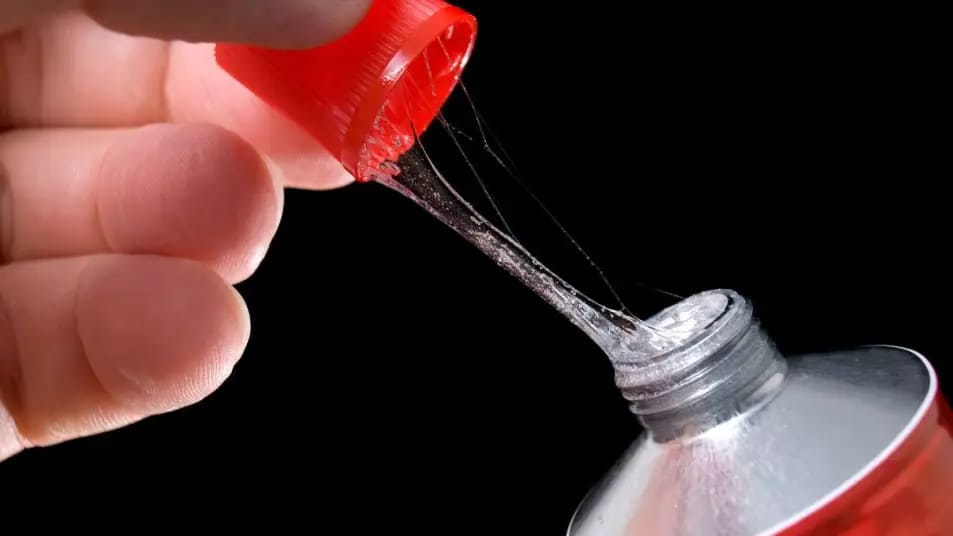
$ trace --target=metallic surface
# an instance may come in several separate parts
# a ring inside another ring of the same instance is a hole
[[[697,316],[698,322],[676,321],[680,327],[676,346],[670,346],[637,361],[620,360],[610,356],[614,366],[616,383],[625,398],[656,441],[663,442],[688,434],[695,435],[767,402],[778,393],[783,381],[787,363],[761,329],[749,301],[731,290],[715,290],[690,297],[647,320],[649,325],[665,325],[687,313],[694,316],[698,310],[708,312]]]
[[[843,352],[798,356],[785,359],[787,367],[771,398],[747,406],[716,425],[694,429],[682,427],[674,438],[651,433],[651,429],[666,429],[655,423],[629,450],[607,476],[583,501],[568,531],[572,536],[687,535],[745,535],[777,530],[787,522],[827,502],[876,463],[907,433],[936,394],[936,379],[921,355],[895,347],[867,347]],[[724,411],[716,406],[705,411]]]

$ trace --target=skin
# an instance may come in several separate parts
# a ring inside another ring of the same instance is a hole
[[[338,37],[358,23],[370,0],[19,0],[0,2],[0,380],[0,461],[30,447],[50,445],[102,432],[197,403],[222,384],[243,352],[249,336],[249,313],[233,285],[255,273],[280,222],[283,188],[329,189],[346,185],[353,179],[315,142],[228,77],[213,63],[211,43],[222,41],[244,42],[282,48],[315,46]]]

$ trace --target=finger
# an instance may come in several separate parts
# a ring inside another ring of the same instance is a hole
[[[248,143],[218,126],[161,124],[127,130],[42,130],[13,132],[0,136],[0,214],[2,244],[6,259],[13,261],[108,252],[156,254],[192,259],[204,263],[233,283],[248,277],[261,261],[278,225],[281,208],[281,189],[273,182],[265,163]]]
[[[320,189],[337,187],[351,182],[353,177],[313,138],[263,102],[221,70],[215,62],[212,45],[174,44],[171,56],[168,43],[147,39],[136,39],[105,30],[82,14],[68,13],[16,35],[0,39],[0,125],[34,126],[127,127],[173,119],[179,122],[207,121],[226,126],[249,141],[281,170],[288,185]]]
[[[358,23],[370,6],[370,0],[291,0],[273,1],[251,0],[91,0],[85,3],[87,11],[98,21],[109,28],[126,33],[172,40],[211,42],[229,41],[248,42],[274,47],[305,47],[319,45],[338,38]]]
[[[172,121],[200,121],[223,125],[227,129],[240,133],[260,151],[275,162],[283,173],[283,179],[286,186],[314,189],[336,188],[353,182],[353,178],[335,158],[312,137],[283,115],[265,104],[256,96],[217,66],[214,59],[212,45],[172,44],[170,66],[166,85],[168,114]]]
[[[218,41],[233,41],[259,44],[274,47],[304,47],[318,45],[340,37],[358,22],[369,8],[370,0],[283,0],[279,2],[264,2],[260,0],[205,0],[198,2],[191,0],[88,0],[84,5],[87,12],[103,25],[123,33],[173,40],[213,42]],[[40,20],[43,17],[83,3],[79,0],[6,0],[0,4],[0,34]]]
[[[134,38],[106,30],[79,12],[71,11],[48,19],[41,24],[0,37],[0,98],[0,117],[4,125],[27,126],[129,126],[164,120],[165,114],[164,93],[163,89],[168,57],[168,43],[156,40]]]
[[[24,25],[32,23],[53,12],[77,5],[80,0],[4,0],[0,5],[0,33],[4,33]]]
[[[247,311],[240,297],[214,273],[193,262],[168,258],[109,255],[12,264],[0,268],[0,438],[0,459],[28,445],[45,445],[110,430],[156,414],[184,407],[203,399],[225,380],[247,344],[249,330]]]

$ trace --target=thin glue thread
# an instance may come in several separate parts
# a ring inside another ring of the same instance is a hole
[[[402,156],[398,163],[402,173],[395,176],[378,176],[376,181],[400,193],[420,206],[459,234],[560,312],[602,348],[612,360],[618,362],[639,363],[677,345],[680,341],[678,336],[661,327],[653,326],[623,312],[607,308],[580,292],[543,265],[510,236],[501,231],[477,212],[453,189],[436,167],[414,129],[415,143],[413,148]]]
[[[464,83],[460,80],[460,87],[474,116],[485,151],[492,156],[507,173],[534,202],[581,255],[596,273],[619,306],[623,312],[631,314],[623,299],[600,266],[542,201],[540,197],[532,190],[523,178],[514,161],[509,155],[484,118],[479,112],[469,92]],[[509,165],[504,162],[491,147],[487,138],[486,131],[490,132],[499,148]]]
[[[502,232],[479,213],[454,190],[439,171],[421,141],[412,115],[408,114],[409,127],[415,143],[395,162],[389,161],[381,163],[381,173],[373,173],[371,179],[394,190],[416,203],[467,240],[560,312],[598,344],[614,362],[640,363],[682,342],[677,334],[667,329],[644,322],[629,313],[619,298],[623,310],[615,310],[605,307],[577,290],[532,256],[513,236],[505,219],[460,143],[440,113],[437,118],[447,126],[447,130],[497,212],[509,234]],[[426,95],[411,73],[406,79],[411,90],[424,97]],[[493,153],[481,124],[480,129],[484,147]],[[598,272],[618,299],[618,294],[596,265]],[[433,85],[433,75],[429,67],[429,59],[425,56],[428,77]],[[516,174],[496,155],[497,160],[516,178]],[[479,124],[480,117],[473,102],[468,98]],[[576,241],[572,240],[591,263],[595,264]],[[546,211],[554,221],[552,212]],[[568,235],[564,226],[558,225]],[[405,95],[405,107],[409,108]]]
[[[446,130],[452,141],[464,159],[483,192],[507,233],[514,237],[516,236],[512,229],[508,223],[495,199],[461,144],[454,134],[452,129],[441,111],[437,116],[438,120]]]
[[[472,113],[479,132],[480,142],[461,129],[443,120],[444,127],[453,129],[456,133],[473,143],[481,143],[481,148],[494,159],[497,163],[509,176],[530,198],[589,265],[597,275],[614,300],[619,306],[623,312],[631,313],[621,296],[605,272],[581,244],[546,205],[525,180],[513,158],[511,158],[505,147],[476,105],[464,82],[460,80],[459,85]],[[630,281],[638,286],[680,300],[686,297],[641,281]],[[490,144],[491,138],[501,153],[496,152]]]

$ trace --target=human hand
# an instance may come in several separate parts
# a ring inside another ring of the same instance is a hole
[[[0,10],[0,198],[0,461],[30,446],[48,445],[105,431],[200,401],[224,381],[248,342],[249,320],[243,301],[230,285],[251,276],[263,256],[280,220],[283,187],[334,188],[352,179],[318,144],[216,67],[211,41],[251,42],[274,47],[314,46],[350,30],[367,9],[370,0],[4,0]]]

